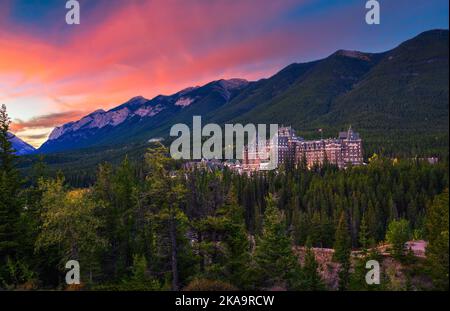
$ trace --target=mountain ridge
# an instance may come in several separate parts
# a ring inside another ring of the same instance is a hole
[[[324,59],[303,63],[296,63],[289,65],[270,77],[251,82],[242,79],[216,80],[201,86],[189,87],[171,95],[159,95],[149,100],[141,96],[134,97],[125,103],[106,111],[100,110],[75,121],[55,128],[49,140],[39,148],[39,152],[47,153],[129,142],[144,142],[152,137],[167,136],[170,126],[177,123],[191,124],[193,115],[201,115],[204,122],[215,122],[221,124],[228,122],[276,123],[291,124],[307,136],[317,128],[326,127],[329,133],[352,123],[369,139],[369,144],[382,141],[383,130],[390,130],[402,140],[409,139],[406,130],[425,126],[438,136],[448,136],[448,103],[448,48],[448,29],[426,31],[388,51],[380,53],[369,53],[347,50],[339,50]],[[432,136],[426,138],[426,143],[434,148],[449,147],[445,143],[428,141]],[[437,121],[427,125],[431,118]]]
[[[36,149],[32,146],[21,139],[14,134],[10,132],[8,132],[8,139],[11,143],[16,155],[27,155],[32,154],[36,152]]]
[[[224,103],[234,96],[235,92],[250,83],[243,79],[232,79],[226,80],[223,79],[210,82],[200,87],[189,87],[171,95],[159,95],[149,100],[141,96],[134,97],[122,104],[107,111],[102,110],[98,110],[83,117],[80,120],[67,123],[54,129],[47,140],[38,150],[43,153],[74,149],[73,146],[86,147],[93,145],[88,140],[93,136],[97,141],[104,139],[109,139],[104,132],[116,131],[116,127],[124,127],[128,132],[130,124],[136,124],[144,121],[157,125],[167,118],[173,117],[177,113],[188,108],[194,103],[200,106],[205,97],[216,96],[216,104],[220,105]],[[56,146],[59,142],[63,142],[62,146]],[[221,97],[222,103],[219,102]]]

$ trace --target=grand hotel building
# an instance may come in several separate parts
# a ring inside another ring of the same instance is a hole
[[[340,132],[338,138],[332,138],[316,140],[304,140],[303,138],[296,136],[295,131],[290,127],[281,127],[278,131],[277,155],[278,153],[277,163],[278,165],[289,162],[296,163],[306,160],[306,164],[310,168],[316,164],[321,166],[326,159],[328,162],[336,165],[340,168],[345,168],[349,165],[359,165],[363,164],[363,158],[362,141],[358,133],[354,132],[351,127],[346,131]],[[265,148],[269,154],[273,147],[273,141],[269,141],[265,146],[257,145],[250,145],[245,147],[243,157],[242,167],[244,171],[261,170],[268,160],[260,159],[258,155],[258,149]]]

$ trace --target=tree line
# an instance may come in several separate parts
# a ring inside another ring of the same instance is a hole
[[[384,240],[392,245],[392,255],[403,262],[411,259],[404,247],[408,239],[424,239],[429,242],[426,261],[420,268],[432,281],[434,289],[448,289],[448,162],[433,165],[417,160],[394,160],[376,156],[371,157],[368,165],[341,170],[328,163],[308,169],[306,163],[286,164],[276,171],[241,175],[229,170],[184,169],[182,163],[171,158],[163,145],[155,144],[148,149],[142,163],[135,163],[125,158],[120,165],[102,164],[98,166],[93,186],[81,188],[72,187],[61,172],[52,176],[43,161],[37,162],[28,177],[21,176],[16,166],[17,159],[6,135],[9,128],[9,118],[4,106],[0,111],[0,289],[65,289],[65,262],[78,259],[81,267],[81,288],[96,290],[189,290],[215,289],[260,290],[279,288],[294,290],[326,290],[327,286],[319,273],[314,247],[334,249],[333,261],[339,266],[339,289],[377,289],[364,283],[364,260],[352,260],[351,250],[361,250],[364,259],[380,257],[373,247]],[[295,246],[305,249],[304,260],[300,264]]]

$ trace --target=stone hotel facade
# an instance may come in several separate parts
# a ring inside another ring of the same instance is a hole
[[[281,127],[278,131],[278,157],[277,161],[278,165],[289,162],[295,164],[305,160],[308,167],[310,168],[316,164],[321,166],[325,160],[336,165],[340,168],[345,168],[350,165],[356,166],[363,164],[363,157],[362,140],[359,135],[350,128],[346,131],[340,132],[338,138],[332,138],[316,140],[304,140],[303,138],[296,136],[295,131],[290,127]],[[270,153],[270,151],[273,147],[273,142],[269,141],[265,146],[259,145],[248,145],[244,150],[242,168],[245,171],[260,170],[268,160],[259,159],[258,154],[258,149],[266,148],[266,152]]]

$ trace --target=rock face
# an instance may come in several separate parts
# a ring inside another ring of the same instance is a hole
[[[193,115],[202,115],[202,123],[233,124],[270,124],[275,123],[289,125],[309,135],[316,134],[317,128],[325,128],[331,131],[347,128],[350,123],[367,137],[366,144],[378,148],[381,141],[385,141],[387,136],[392,136],[394,140],[383,147],[386,154],[406,153],[410,150],[418,150],[425,155],[448,150],[448,109],[449,93],[448,50],[449,30],[430,30],[419,35],[384,53],[365,53],[357,51],[340,50],[321,60],[289,65],[271,77],[252,82],[240,79],[218,80],[199,87],[191,87],[169,96],[160,95],[150,100],[140,97],[135,97],[126,103],[108,111],[97,111],[75,122],[69,123],[55,129],[50,138],[38,151],[46,153],[93,147],[117,146],[121,144],[143,143],[154,137],[168,137],[171,126],[178,123],[191,124]]]
[[[140,117],[151,116],[155,115],[161,111],[161,107],[159,105],[155,106],[145,106],[148,100],[140,96],[131,99],[120,107],[106,112],[103,110],[98,110],[88,115],[77,121],[68,123],[54,129],[50,135],[48,140],[56,140],[62,136],[82,130],[87,129],[100,129],[108,126],[112,126],[114,127],[122,123],[127,119],[135,115]]]
[[[156,127],[161,124],[167,123],[172,118],[176,117],[182,119],[184,115],[203,114],[208,112],[212,108],[225,104],[235,96],[239,91],[250,83],[242,79],[232,79],[228,80],[220,80],[211,82],[201,87],[191,87],[169,96],[160,95],[150,100],[141,96],[135,97],[123,104],[108,111],[98,110],[84,117],[77,121],[71,122],[55,128],[47,140],[38,151],[46,153],[69,150],[104,144],[113,144],[124,137],[133,132],[141,134]]]
[[[8,138],[9,140],[12,144],[12,146],[15,151],[16,155],[23,155],[32,154],[37,151],[36,150],[35,148],[22,140],[16,136],[12,133],[8,133]]]

